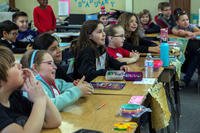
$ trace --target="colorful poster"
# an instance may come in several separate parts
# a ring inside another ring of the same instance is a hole
[[[106,11],[110,11],[110,9],[115,9],[124,10],[125,8],[125,2],[127,1],[123,0],[71,0],[71,7],[74,7],[72,8],[71,9],[71,13],[87,14],[96,13],[100,11],[100,7],[105,5]]]

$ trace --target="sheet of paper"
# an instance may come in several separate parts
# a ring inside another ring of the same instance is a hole
[[[137,104],[141,105],[144,99],[144,96],[132,96],[128,103],[133,104]]]
[[[58,9],[59,7],[58,11],[58,15],[61,16],[65,16],[70,14],[69,10],[70,11],[69,7],[70,8],[69,4],[69,0],[59,0],[58,3]]]
[[[144,78],[140,81],[135,81],[132,83],[137,84],[155,84],[156,80],[156,78]]]

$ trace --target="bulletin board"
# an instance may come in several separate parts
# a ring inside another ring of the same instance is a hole
[[[100,7],[105,5],[106,11],[110,11],[110,9],[114,9],[125,10],[125,2],[127,1],[123,0],[70,0],[70,4],[71,8],[70,7],[70,12],[76,14],[87,14],[96,13],[100,11]]]

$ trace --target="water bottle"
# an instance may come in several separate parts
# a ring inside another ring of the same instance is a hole
[[[153,78],[154,74],[153,76],[153,69],[154,65],[152,55],[151,57],[151,53],[147,53],[147,55],[144,62],[145,70],[145,72],[144,77],[147,78]]]
[[[160,45],[160,59],[162,60],[163,64],[164,67],[168,67],[169,65],[169,46],[167,42],[168,41],[163,41]]]

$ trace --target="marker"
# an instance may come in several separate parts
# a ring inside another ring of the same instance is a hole
[[[98,110],[102,108],[104,105],[105,107],[105,103],[103,104],[96,108],[98,109],[95,110]]]

